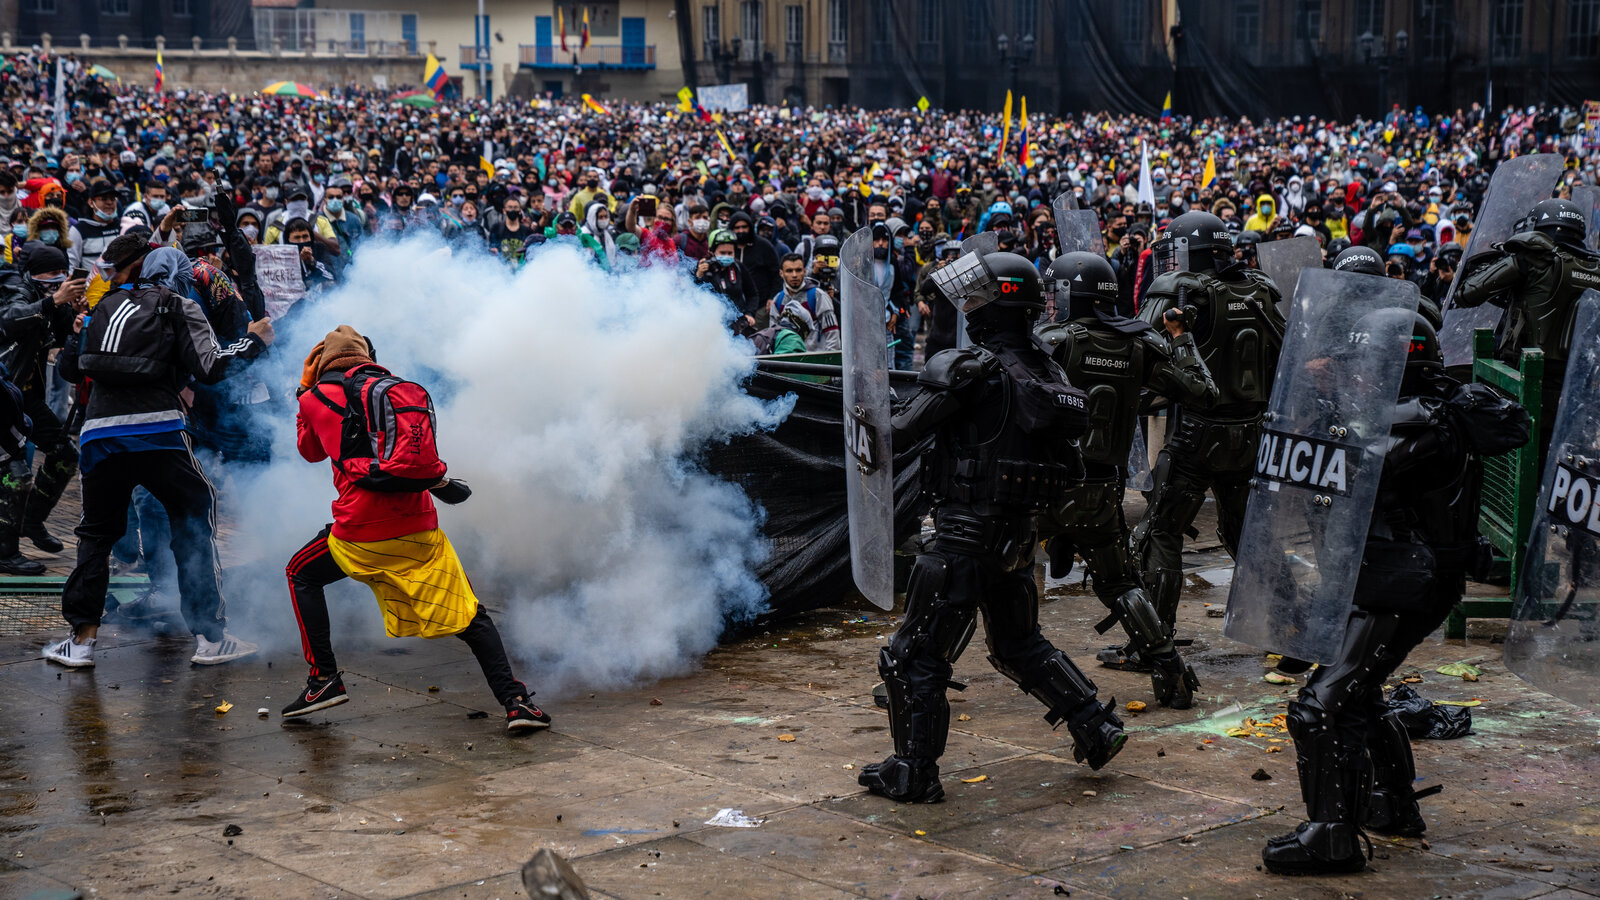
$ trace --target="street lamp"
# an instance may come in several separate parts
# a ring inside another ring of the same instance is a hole
[[[1378,95],[1381,116],[1386,117],[1388,112],[1388,100],[1387,83],[1391,65],[1395,63],[1404,64],[1409,44],[1409,36],[1405,30],[1400,30],[1393,37],[1393,52],[1390,51],[1388,38],[1381,40],[1368,31],[1356,39],[1363,64],[1376,64],[1379,76]]]
[[[1018,85],[1018,75],[1020,67],[1031,59],[1035,45],[1035,38],[1031,33],[1019,38],[1015,49],[1008,34],[1002,33],[996,36],[996,45],[1000,61],[1009,70],[1009,86],[1012,92],[1016,93]]]

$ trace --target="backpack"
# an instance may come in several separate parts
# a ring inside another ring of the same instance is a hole
[[[318,383],[341,385],[346,403],[341,407],[316,388],[312,394],[343,419],[337,465],[358,487],[383,493],[419,492],[432,488],[444,477],[447,467],[438,454],[435,441],[436,417],[431,398],[423,386],[398,378],[379,366],[370,364],[356,367],[344,373],[329,372]]]
[[[104,384],[117,385],[145,384],[172,377],[175,369],[176,336],[182,299],[166,287],[152,284],[138,284],[129,289],[118,288],[105,295],[84,324],[81,338],[79,368],[86,375]]]
[[[773,354],[778,332],[782,329],[782,325],[774,324],[752,334],[750,339],[754,345],[756,356]]]

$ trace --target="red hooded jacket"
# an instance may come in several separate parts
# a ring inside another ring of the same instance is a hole
[[[360,488],[336,463],[341,437],[342,417],[320,401],[310,395],[310,391],[322,391],[324,397],[341,407],[346,402],[341,384],[319,383],[300,396],[297,420],[297,447],[303,458],[314,463],[332,457],[335,485],[339,494],[332,506],[333,517],[332,534],[343,540],[355,542],[375,542],[436,529],[439,525],[432,495],[427,491],[398,493],[378,492]]]

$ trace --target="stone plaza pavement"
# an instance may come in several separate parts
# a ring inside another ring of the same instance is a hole
[[[66,672],[39,659],[39,634],[0,638],[0,896],[307,898],[507,898],[524,896],[516,870],[542,846],[569,857],[595,896],[619,898],[1052,897],[1231,898],[1574,898],[1600,896],[1600,773],[1594,717],[1528,687],[1502,667],[1493,623],[1476,624],[1469,642],[1430,639],[1401,670],[1431,699],[1479,700],[1470,737],[1416,745],[1421,784],[1444,783],[1445,794],[1425,801],[1428,840],[1378,840],[1370,872],[1338,878],[1279,879],[1257,870],[1263,840],[1293,828],[1302,812],[1291,745],[1276,727],[1227,737],[1246,717],[1269,722],[1295,688],[1264,683],[1261,654],[1221,637],[1219,617],[1226,575],[1215,554],[1192,554],[1181,624],[1197,641],[1190,655],[1205,686],[1196,710],[1126,713],[1132,740],[1101,773],[1073,763],[1067,733],[1050,731],[1039,706],[986,665],[981,632],[956,667],[952,733],[942,769],[948,797],[941,805],[904,807],[865,794],[855,785],[859,767],[890,752],[886,716],[871,703],[877,648],[896,620],[873,609],[826,610],[726,643],[689,675],[632,690],[539,698],[556,720],[552,731],[512,739],[467,650],[457,641],[384,641],[376,609],[364,608],[365,636],[337,634],[352,702],[287,725],[277,714],[305,676],[292,647],[217,669],[190,666],[190,640],[103,631],[97,669]],[[1103,611],[1075,578],[1047,589],[1042,625],[1120,704],[1150,699],[1147,677],[1093,668],[1092,651],[1108,642],[1090,630]],[[1461,660],[1484,670],[1475,684],[1433,670]],[[724,808],[760,821],[751,829],[706,824]]]

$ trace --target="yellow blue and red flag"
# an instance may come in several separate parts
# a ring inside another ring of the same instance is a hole
[[[586,49],[590,44],[591,35],[590,34],[589,15],[588,6],[584,7],[580,38],[580,49]]]
[[[1021,98],[1019,132],[1019,162],[1024,174],[1031,166],[1031,153],[1029,147],[1029,130],[1025,95]]]
[[[1170,89],[1166,96],[1163,105],[1160,117],[1163,120],[1168,120],[1172,118],[1172,97]]]
[[[448,78],[440,62],[433,54],[429,53],[426,60],[424,78],[424,85],[436,100],[440,99],[448,82]]]
[[[158,93],[164,90],[164,69],[162,57],[162,52],[158,50],[155,68],[155,89]]]
[[[586,107],[601,115],[609,115],[609,110],[595,99],[588,92],[581,95],[582,101]]]

